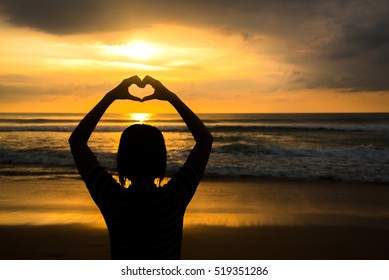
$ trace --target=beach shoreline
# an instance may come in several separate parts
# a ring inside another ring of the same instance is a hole
[[[239,178],[205,178],[201,183],[195,196],[189,206],[185,217],[182,255],[184,259],[360,259],[389,259],[389,187],[384,184],[348,183],[338,182]],[[109,244],[107,231],[97,208],[93,203],[82,181],[77,179],[41,180],[26,180],[3,181],[1,188],[0,259],[26,260],[41,259],[109,259]],[[20,190],[18,197],[11,197],[15,192],[15,188]]]

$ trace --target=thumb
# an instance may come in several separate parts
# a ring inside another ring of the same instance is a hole
[[[142,102],[143,100],[141,98],[131,95],[130,96],[128,99],[135,101],[137,101]]]
[[[143,97],[141,101],[143,102],[146,101],[155,99],[155,95],[153,92],[153,94]]]

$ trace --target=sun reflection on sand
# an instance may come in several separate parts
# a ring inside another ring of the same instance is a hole
[[[87,225],[99,228],[106,228],[105,223],[100,213],[97,211],[94,213],[89,213],[71,212],[65,213],[50,211],[45,212],[27,211],[23,211],[23,215],[20,215],[20,213],[0,213],[0,219],[2,225],[31,225],[35,226],[46,225],[57,225],[76,224],[80,224]]]
[[[185,214],[184,226],[188,228],[202,226],[249,227],[272,225],[356,225],[370,226],[387,224],[389,217],[389,211],[387,205],[387,189],[379,185],[354,185],[339,183],[313,182],[276,181],[234,180],[208,180],[204,179],[201,183]],[[62,225],[79,224],[91,226],[97,228],[106,228],[104,220],[99,210],[91,198],[84,184],[80,179],[44,180],[26,180],[4,182],[1,187],[0,206],[0,225]]]
[[[221,226],[232,227],[253,226],[257,226],[271,223],[270,222],[270,219],[264,215],[240,213],[187,213],[185,217],[185,227],[198,226]]]

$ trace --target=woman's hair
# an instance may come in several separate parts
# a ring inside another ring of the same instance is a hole
[[[135,124],[125,129],[122,133],[117,155],[117,165],[119,180],[121,185],[124,186],[127,179],[131,180],[136,179],[145,179],[147,180],[159,178],[159,185],[165,176],[166,169],[167,153],[164,138],[161,132],[155,127],[143,124]]]

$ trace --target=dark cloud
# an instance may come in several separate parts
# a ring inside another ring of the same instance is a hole
[[[3,79],[5,82],[0,83],[0,103],[15,102],[45,101],[50,100],[54,100],[66,96],[72,95],[72,94],[85,97],[93,96],[94,93],[99,92],[105,92],[109,89],[114,87],[116,85],[108,85],[103,83],[91,84],[66,84],[58,86],[54,86],[50,85],[46,86],[37,86],[33,84],[31,85],[24,82],[33,80],[35,79],[31,77],[27,77],[18,83],[10,84],[6,83],[7,81]],[[5,76],[0,76],[0,80],[2,80],[1,78]],[[19,78],[16,80],[19,81]]]
[[[216,0],[211,1],[201,0],[196,1],[182,0],[171,0],[161,1],[157,0],[141,1],[119,0],[80,0],[76,1],[52,0],[0,0],[0,8],[8,22],[17,26],[25,26],[55,34],[73,34],[102,31],[124,30],[132,27],[143,26],[148,26],[155,23],[166,22],[175,23],[222,26],[226,28],[247,30],[254,31],[263,30],[271,32],[276,32],[301,26],[309,17],[316,16],[322,6],[321,1],[314,0],[306,1],[292,1],[228,0],[224,1]]]
[[[0,84],[0,102],[3,103],[15,102],[16,103],[21,101],[26,102],[45,100],[49,98],[54,98],[64,94],[60,92],[55,88],[46,89],[42,90],[43,89],[36,87],[28,86],[4,85]]]
[[[266,36],[274,38],[278,45],[266,51],[281,63],[287,63],[295,68],[290,77],[289,84],[286,88],[294,89],[301,88],[330,88],[345,91],[389,91],[389,80],[387,76],[389,69],[389,2],[385,0],[337,0],[322,1],[316,0],[297,0],[293,1],[281,0],[268,1],[262,0],[190,0],[157,0],[141,1],[119,0],[67,0],[0,0],[0,9],[7,22],[15,26],[28,27],[57,35],[115,31],[150,26],[157,23],[170,23],[213,28],[238,34],[248,43],[258,46],[258,53],[267,42],[263,40]]]
[[[145,11],[139,1],[132,1],[134,4],[130,6],[131,1],[127,1],[114,0],[110,1],[100,0],[81,0],[77,1],[51,0],[0,0],[0,8],[6,20],[13,25],[23,27],[28,27],[52,34],[64,35],[65,34],[77,34],[106,31],[122,30],[141,25],[145,26],[149,20],[147,14],[142,22],[140,15]]]
[[[70,0],[66,1],[62,0],[0,0],[0,6],[3,14],[7,21],[16,26],[28,27],[54,34],[75,34],[106,31],[126,30],[140,26],[148,26],[154,23],[163,22],[175,22],[184,18],[190,21],[197,17],[203,8],[201,4],[194,7],[191,5],[182,5],[187,1],[148,1],[102,0],[82,0],[74,1]]]
[[[328,87],[331,88],[337,88],[347,92],[360,91],[385,91],[389,90],[389,81],[388,77],[389,69],[389,17],[383,18],[379,18],[374,22],[367,24],[355,22],[346,24],[341,27],[340,34],[327,43],[317,48],[316,57],[312,57],[309,63],[306,56],[306,70],[310,70],[313,75],[308,81],[307,86],[318,88]]]

